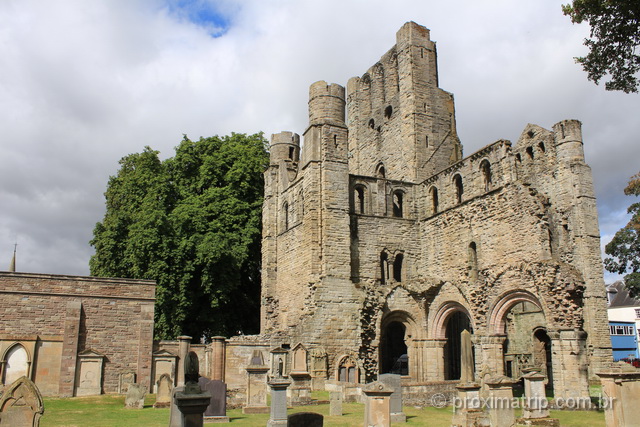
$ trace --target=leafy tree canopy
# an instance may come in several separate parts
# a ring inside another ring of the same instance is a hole
[[[607,74],[611,75],[611,80],[605,83],[605,89],[611,91],[638,92],[638,80],[635,75],[640,69],[640,55],[637,51],[640,41],[640,0],[573,0],[572,4],[567,4],[562,6],[564,14],[570,16],[573,23],[589,22],[591,28],[590,37],[583,42],[589,49],[589,53],[584,57],[576,57],[576,62],[582,65],[590,80],[597,84]]]
[[[161,161],[157,152],[146,146],[142,153],[131,154],[121,159],[119,172],[109,179],[106,194],[106,211],[103,221],[96,224],[91,244],[96,250],[90,261],[91,274],[97,276],[148,279],[157,281],[155,330],[157,338],[168,339],[186,333],[194,338],[257,332],[259,319],[261,218],[263,187],[263,172],[269,162],[264,135],[231,134],[231,136],[204,138],[193,142],[186,137],[175,150],[175,156]]]
[[[640,202],[635,202],[627,210],[632,216],[628,224],[617,232],[612,240],[605,248],[605,252],[611,256],[604,260],[605,267],[608,271],[619,274],[629,273],[624,276],[625,285],[632,296],[636,297],[640,296]],[[632,177],[628,185],[624,190],[625,194],[630,195],[640,196],[640,172]]]

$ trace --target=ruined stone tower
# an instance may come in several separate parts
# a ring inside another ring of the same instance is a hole
[[[309,87],[309,126],[304,133],[301,146],[299,135],[286,131],[272,136],[270,165],[265,174],[265,196],[263,218],[263,275],[261,335],[254,342],[287,348],[299,343],[321,360],[312,374],[315,380],[363,382],[385,372],[401,373],[405,384],[427,393],[431,384],[454,384],[459,376],[459,335],[466,328],[473,333],[477,376],[506,374],[517,378],[526,368],[537,367],[548,375],[558,397],[587,396],[588,376],[611,358],[595,199],[590,170],[584,159],[580,121],[562,120],[550,130],[528,124],[516,144],[501,139],[464,158],[456,130],[453,95],[439,88],[435,45],[425,27],[409,22],[397,32],[396,45],[362,76],[350,79],[347,88],[319,81]]]

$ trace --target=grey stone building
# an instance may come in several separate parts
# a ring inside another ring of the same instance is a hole
[[[263,280],[260,336],[231,338],[227,345],[227,379],[241,387],[252,350],[275,348],[279,356],[289,348],[308,352],[308,371],[314,389],[329,380],[355,384],[374,380],[379,373],[400,373],[403,377],[403,387],[409,392],[440,391],[460,379],[460,332],[466,328],[473,333],[476,377],[506,374],[518,378],[526,368],[541,368],[548,376],[557,397],[588,396],[588,381],[601,366],[611,360],[596,204],[590,168],[584,160],[581,124],[576,120],[562,120],[550,130],[529,123],[515,144],[501,139],[464,158],[457,133],[453,95],[439,88],[436,49],[426,28],[409,22],[398,31],[396,44],[364,75],[350,79],[346,88],[321,81],[310,86],[309,125],[302,136],[286,131],[272,136],[270,165],[265,173],[265,196],[263,218]]]

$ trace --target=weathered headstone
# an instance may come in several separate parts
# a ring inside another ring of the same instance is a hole
[[[243,409],[243,414],[260,413],[269,413],[269,408],[267,405],[267,373],[269,369],[264,362],[263,356],[261,351],[255,350],[252,355],[249,366],[246,367],[247,375],[247,382],[246,403]]]
[[[140,384],[129,384],[127,392],[125,399],[125,408],[133,408],[142,409],[144,406],[144,402],[147,391],[147,386]]]
[[[0,400],[0,426],[5,427],[38,427],[40,419],[44,412],[44,406],[40,392],[34,383],[25,376],[19,378],[3,390]]]
[[[513,388],[514,382],[510,377],[501,376],[494,378],[486,378],[484,384],[487,389],[487,407],[489,414],[489,419],[492,427],[512,427],[515,423],[515,419],[513,399]]]
[[[156,384],[156,401],[153,408],[165,408],[171,406],[172,386],[173,386],[171,378],[168,374],[162,374],[158,380]]]
[[[127,371],[125,372],[121,372],[119,375],[118,393],[123,394],[127,394],[128,388],[130,384],[136,383],[136,373],[132,371]]]
[[[273,377],[268,383],[271,390],[271,395],[270,418],[267,424],[268,427],[277,426],[287,426],[287,388],[290,386],[291,382],[287,377]]]
[[[86,349],[78,354],[76,374],[75,392],[75,396],[101,395],[102,391],[102,376],[105,356],[91,349]]]
[[[395,374],[382,374],[378,376],[378,380],[393,390],[390,398],[390,402],[391,422],[406,422],[406,416],[403,412],[401,375]]]
[[[544,383],[546,378],[544,375],[536,371],[533,371],[523,375],[524,383],[524,394],[523,417],[516,420],[518,424],[531,425],[542,425],[552,427],[559,426],[559,420],[551,418],[549,416],[548,402],[546,398],[545,387]]]
[[[474,382],[473,355],[473,348],[472,344],[471,335],[469,331],[465,329],[461,333],[461,376],[460,381],[462,384]]]
[[[454,406],[454,414],[452,418],[452,426],[459,426],[464,427],[488,424],[488,416],[484,411],[481,404],[480,393],[481,386],[474,381],[473,354],[473,349],[471,335],[469,331],[465,329],[461,333],[461,381],[460,385],[456,386],[457,394],[458,404]]]
[[[308,370],[308,366],[307,357],[308,353],[305,347],[300,342],[292,350],[292,367],[289,375],[292,381],[292,385],[288,391],[290,398],[291,404],[297,404],[309,402],[311,399],[311,376]]]
[[[287,416],[288,422],[288,427],[323,427],[324,418],[322,414],[310,412],[300,412],[298,413],[291,414]]]
[[[390,397],[393,392],[393,389],[378,381],[366,385],[362,390],[365,396],[365,404],[364,425],[368,427],[389,427],[391,423],[390,406]]]
[[[198,383],[199,375],[199,362],[196,353],[190,351],[184,360],[184,391],[180,391],[175,394],[176,405],[182,414],[181,419],[181,425],[185,427],[203,427],[203,415],[210,402],[211,398],[210,392],[202,391]]]
[[[178,386],[173,388],[171,397],[171,401],[170,418],[169,427],[182,427],[182,414],[178,407],[176,397],[178,393],[184,392],[184,386]]]
[[[229,422],[229,419],[226,414],[226,385],[223,381],[217,380],[210,380],[204,377],[200,377],[198,383],[203,391],[211,393],[211,400],[204,413],[204,422]]]
[[[342,391],[329,391],[330,399],[330,416],[343,416],[343,404],[342,406],[343,400]]]
[[[640,398],[640,372],[635,368],[624,362],[620,362],[622,365],[614,364],[607,372],[597,373],[601,380],[602,386],[602,391],[606,399],[603,403],[605,410],[605,419],[607,427],[620,427],[633,425],[637,425],[640,421],[640,406],[638,402]]]

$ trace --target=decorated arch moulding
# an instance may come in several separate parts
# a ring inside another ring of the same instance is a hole
[[[542,305],[537,297],[530,292],[523,290],[512,290],[500,295],[492,305],[489,311],[489,317],[488,330],[491,335],[505,335],[505,319],[508,312],[517,304],[523,302],[528,302],[541,309],[547,322],[548,322],[549,314],[547,309]]]
[[[467,307],[456,301],[449,300],[441,304],[435,314],[431,323],[430,336],[433,339],[446,339],[446,324],[451,315],[455,314],[457,312],[461,312],[467,315],[470,321],[472,328],[476,331],[475,321]]]

